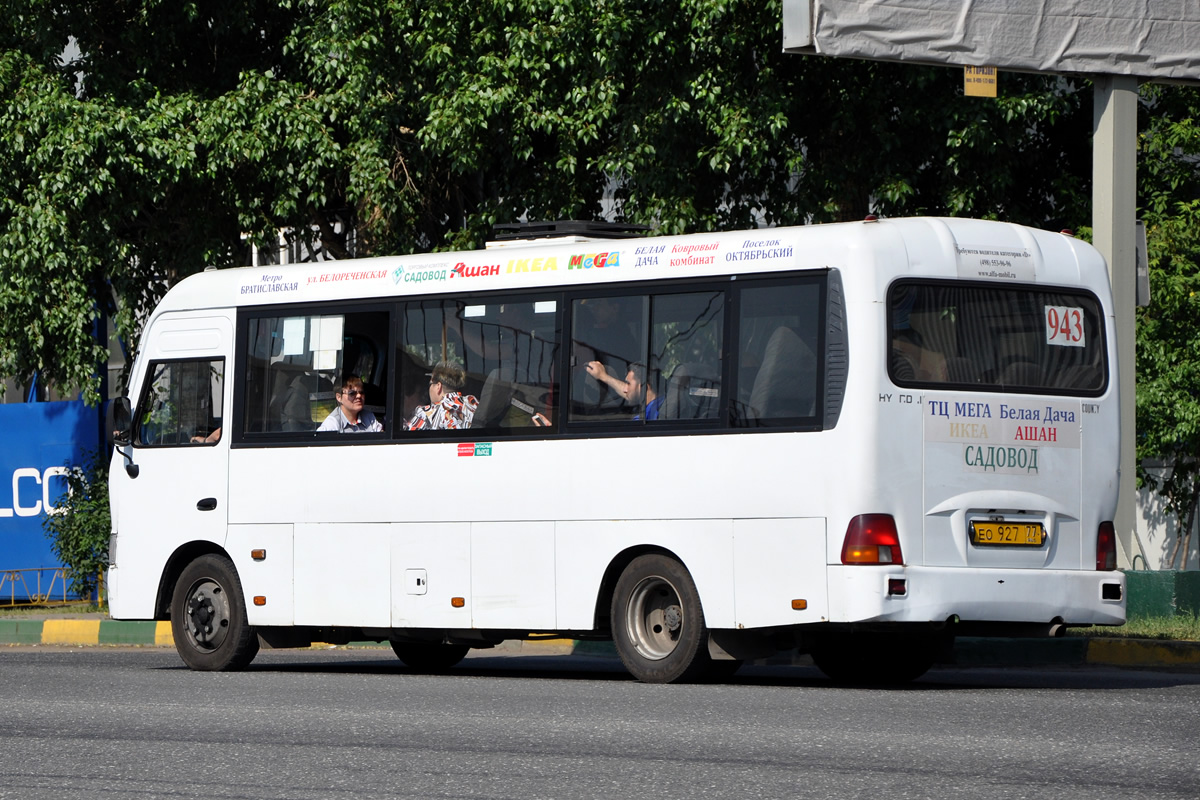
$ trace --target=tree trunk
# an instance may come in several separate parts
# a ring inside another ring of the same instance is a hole
[[[1198,501],[1200,503],[1200,485],[1193,486],[1193,495],[1190,502],[1186,525],[1183,534],[1182,553],[1180,571],[1186,571],[1188,566],[1190,543],[1193,523],[1195,519]]]
[[[1183,517],[1177,516],[1177,523],[1175,542],[1165,566],[1166,569],[1171,570],[1176,569],[1176,560],[1181,548],[1185,528],[1186,524]],[[1189,501],[1189,512],[1191,506]],[[1188,518],[1190,521],[1190,512]]]

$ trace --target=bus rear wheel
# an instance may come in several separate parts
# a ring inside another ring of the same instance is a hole
[[[711,663],[707,651],[707,633],[697,589],[687,569],[675,559],[657,553],[636,557],[625,569],[616,584],[611,607],[612,633],[617,652],[628,671],[639,680],[650,683],[668,683],[702,678]]]
[[[391,646],[398,658],[407,666],[414,670],[422,672],[440,672],[451,668],[459,663],[467,654],[470,648],[465,645],[459,645],[435,643],[417,643],[392,641]]]
[[[209,554],[197,558],[184,569],[176,583],[171,603],[171,625],[176,648],[183,661],[193,670],[208,671],[234,671],[243,669],[252,661],[259,649],[257,634],[248,622],[240,581],[233,563],[223,555]]]

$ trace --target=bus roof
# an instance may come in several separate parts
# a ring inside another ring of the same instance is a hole
[[[155,312],[362,298],[392,298],[419,295],[604,284],[621,281],[832,268],[872,272],[886,283],[899,276],[923,276],[1017,283],[1106,286],[1109,277],[1102,258],[1091,246],[1068,235],[1001,222],[956,218],[900,218],[894,219],[618,240],[566,241],[549,240],[494,249],[212,270],[188,277],[169,292]]]

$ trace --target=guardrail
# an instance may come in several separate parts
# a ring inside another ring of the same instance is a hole
[[[0,608],[7,608],[62,605],[81,602],[81,599],[70,591],[70,583],[63,567],[6,570],[0,571]],[[60,599],[55,599],[55,595],[60,595]]]

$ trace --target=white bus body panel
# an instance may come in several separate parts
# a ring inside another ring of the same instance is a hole
[[[824,519],[800,519],[798,510],[815,496],[803,487],[821,485],[821,457],[797,462],[787,477],[771,477],[749,467],[731,472],[720,470],[712,455],[720,450],[733,464],[750,464],[768,448],[784,458],[809,440],[820,449],[819,435],[808,433],[558,441],[554,460],[587,468],[546,470],[541,442],[496,441],[487,456],[461,457],[456,442],[378,446],[341,445],[306,448],[239,448],[230,453],[230,527],[274,534],[272,521],[308,520],[307,528],[296,522],[295,624],[389,627],[518,628],[537,630],[591,630],[602,576],[613,557],[626,549],[650,545],[670,550],[689,568],[703,598],[710,627],[753,627],[821,620],[826,615]],[[661,460],[664,441],[672,446],[671,462],[692,465],[697,471],[662,469],[641,480],[625,466]],[[256,568],[241,575],[247,597],[264,594],[270,571]],[[763,581],[738,581],[761,568],[786,579],[765,595]],[[328,478],[333,464],[354,463],[342,484]],[[425,593],[409,583],[414,571],[425,573]],[[243,550],[268,546],[239,535]],[[761,517],[734,519],[738,508],[759,512]],[[792,611],[791,599],[806,599],[808,610]],[[260,613],[273,605],[269,596],[266,608],[250,610],[252,624]],[[462,610],[449,606],[455,596],[466,599]],[[317,488],[296,476],[319,476]],[[281,483],[266,479],[270,475],[291,476]],[[609,482],[597,476],[630,476]],[[272,502],[261,502],[268,484]]]
[[[472,565],[471,522],[432,522],[420,523],[397,523],[394,528],[391,550],[391,619],[393,628],[416,628],[467,629],[471,627],[471,569]],[[463,608],[455,607],[452,602],[455,597],[463,598]]]
[[[247,601],[247,613],[250,624],[258,626],[290,626],[296,624],[294,600],[295,564],[293,553],[293,524],[259,524],[255,525],[230,525],[225,547],[238,572]],[[314,585],[300,584],[305,592],[321,594],[338,591],[343,582],[341,576],[326,574],[322,583]],[[265,601],[261,606],[252,601],[256,597],[262,597]],[[262,551],[262,558],[255,558],[254,551]]]
[[[479,629],[521,629],[556,630],[555,597],[555,523],[551,521],[514,520],[510,521],[473,522],[471,526],[471,627]]]

